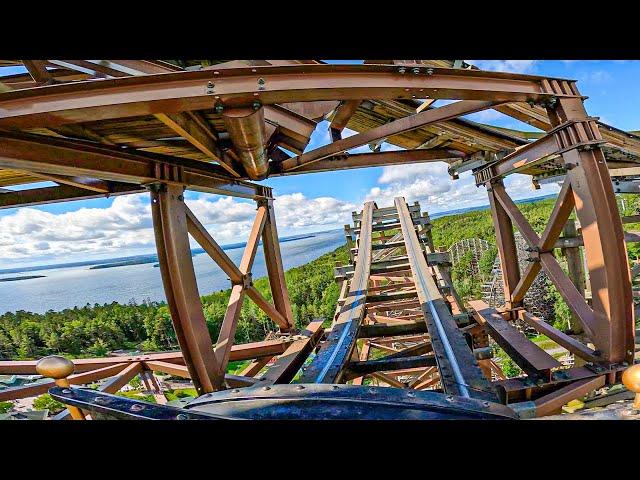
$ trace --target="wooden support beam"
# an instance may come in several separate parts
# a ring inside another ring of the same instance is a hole
[[[218,373],[217,377],[220,383],[217,385],[217,389],[223,388],[222,380],[228,364],[231,348],[234,342],[234,338],[237,325],[241,312],[245,291],[243,284],[235,284],[232,288],[226,311],[214,349],[214,351]]]
[[[46,60],[22,60],[23,64],[33,79],[37,84],[43,84],[48,83],[52,81],[52,77],[50,72],[46,68]]]
[[[216,144],[216,140],[215,136],[209,127],[200,119],[191,112],[181,112],[183,113],[169,114],[161,113],[153,115],[159,120],[167,126],[178,135],[184,138],[191,144],[211,159],[216,162],[234,177],[240,177],[240,175],[227,160],[224,159],[222,153]]]
[[[371,349],[374,345],[369,341],[364,341],[360,349],[359,355],[358,357],[360,361],[364,361],[368,360]],[[361,376],[353,379],[351,383],[353,385],[362,385],[364,380],[365,376]]]
[[[295,170],[304,165],[318,161],[333,155],[342,153],[354,148],[418,128],[430,124],[447,120],[486,109],[496,104],[495,102],[469,100],[456,102],[436,109],[427,110],[408,117],[401,118],[386,124],[315,149],[311,151],[282,162],[282,166],[285,171]]]
[[[525,335],[518,331],[514,325],[505,321],[499,313],[482,301],[478,300],[469,302],[474,311],[474,315],[477,321],[485,326],[488,332],[496,342],[509,356],[521,368],[529,375],[541,379],[546,382],[551,381],[551,370],[562,365],[545,351],[528,339]]]
[[[266,365],[273,357],[263,357],[265,358],[258,359],[251,362],[239,373],[240,376],[249,377],[255,377]]]
[[[380,372],[374,372],[369,375],[387,384],[392,387],[399,388],[406,388],[407,386],[403,383],[395,379],[384,373]]]
[[[561,413],[561,407],[570,401],[581,397],[596,389],[603,387],[606,382],[606,376],[602,375],[594,378],[589,378],[577,381],[539,398],[534,401],[536,417],[540,417],[553,414]]]
[[[262,235],[265,262],[274,304],[277,311],[285,318],[287,323],[286,328],[281,325],[281,330],[286,331],[294,327],[295,322],[293,316],[288,291],[286,284],[284,270],[280,250],[275,216],[272,199],[266,199],[264,202],[267,209],[267,213]]]
[[[268,212],[267,206],[259,204],[255,218],[241,259],[239,269],[242,274],[245,275],[250,273],[257,251],[260,238],[264,230]]]
[[[163,361],[156,360],[154,361],[144,361],[145,368],[152,371],[156,371],[184,378],[191,378],[187,367],[183,365],[179,365]]]
[[[520,280],[520,270],[518,262],[517,252],[512,224],[511,220],[498,200],[494,191],[493,186],[487,188],[493,224],[496,235],[496,243],[498,250],[502,272],[504,296],[507,309],[515,306],[511,301],[512,294],[515,290]]]
[[[324,331],[322,327],[323,321],[316,321],[310,323],[301,334],[304,338],[295,340],[267,371],[261,379],[261,384],[283,384],[290,383],[322,336]]]
[[[90,191],[92,191],[104,194],[109,194],[111,189],[109,183],[105,181],[93,178],[73,176],[66,176],[51,174],[47,174],[23,170],[14,170],[14,171],[23,173],[34,177],[64,185],[68,185]]]
[[[427,333],[428,331],[426,324],[422,321],[415,321],[417,322],[412,322],[400,324],[386,324],[380,323],[373,325],[362,325],[358,334],[358,338],[370,338],[392,336],[407,335],[419,333]]]
[[[63,185],[55,187],[44,187],[33,189],[10,191],[0,194],[0,209],[11,208],[21,206],[28,206],[62,202],[74,200],[84,200],[114,196],[135,193],[140,193],[146,190],[142,187],[137,185],[121,184],[111,184],[112,191],[106,194],[87,190],[84,188],[73,187],[68,185]]]
[[[70,375],[67,379],[71,385],[80,385],[94,382],[120,373],[128,364],[120,360],[120,363],[116,363],[87,371]],[[32,397],[45,393],[51,388],[55,386],[54,380],[48,380],[48,381],[8,388],[0,390],[0,401],[4,401]],[[6,364],[11,362],[3,362]]]
[[[185,204],[185,209],[187,217],[187,222],[188,230],[191,235],[200,245],[214,261],[229,277],[232,283],[236,283],[241,282],[243,274],[213,238],[189,208]]]
[[[159,191],[152,191],[151,196],[152,214],[159,262],[164,288],[176,335],[192,379],[197,390],[201,394],[219,389],[222,383],[220,364],[211,347],[212,343],[202,308],[194,270],[188,236],[187,218],[183,194],[183,187],[169,185]]]
[[[437,366],[435,356],[431,355],[421,355],[399,358],[384,358],[380,359],[354,362],[349,363],[344,379],[347,380],[380,371],[389,372],[406,369]]]
[[[141,362],[135,362],[130,364],[115,376],[111,378],[101,385],[97,390],[107,393],[115,394],[117,392],[136,376],[143,372],[143,366]]]
[[[595,351],[575,339],[555,328],[549,324],[523,310],[518,312],[520,319],[524,321],[541,333],[545,335],[558,344],[584,360],[592,362],[598,362],[602,359],[597,355]]]
[[[281,330],[287,330],[289,325],[288,321],[281,313],[276,310],[275,306],[268,302],[260,292],[252,285],[249,285],[245,290],[246,295],[262,310],[279,326]]]
[[[73,361],[76,372],[81,373],[92,371],[122,363],[126,364],[137,361],[164,361],[169,363],[184,364],[183,352],[179,351],[118,357],[109,357],[82,359],[77,359]],[[238,345],[233,345],[231,350],[230,361],[238,361],[261,358],[270,357],[283,353],[292,341],[286,337],[274,340],[266,340]],[[36,368],[37,360],[25,360],[23,361],[0,361],[0,374],[33,375],[37,374]]]
[[[422,149],[418,150],[382,151],[377,152],[355,153],[351,154],[347,153],[333,155],[324,159],[305,164],[294,170],[282,170],[280,165],[271,165],[270,177],[276,176],[353,169],[363,168],[432,162],[446,162],[458,160],[466,157],[462,151],[444,148],[435,148],[427,150]]]

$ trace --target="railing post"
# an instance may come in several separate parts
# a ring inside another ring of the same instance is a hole
[[[73,373],[75,368],[73,362],[61,356],[47,356],[38,361],[36,368],[37,373],[48,378],[54,379],[56,386],[63,388],[70,388],[70,383],[67,378],[69,376]],[[67,405],[68,410],[74,420],[85,420],[85,414],[78,408],[73,406]]]

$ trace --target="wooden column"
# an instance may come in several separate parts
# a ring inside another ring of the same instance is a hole
[[[191,378],[199,394],[213,391],[223,382],[220,378],[210,336],[202,307],[192,260],[187,227],[186,209],[183,196],[184,188],[180,186],[166,185],[155,186],[151,193],[151,208],[160,268],[167,302],[176,334]]]
[[[566,258],[568,269],[568,275],[572,282],[576,287],[580,293],[584,296],[586,287],[585,271],[584,271],[582,255],[581,254],[580,247],[568,247],[561,249],[561,254]],[[563,229],[563,236],[568,237],[577,237],[577,232],[575,220],[569,219]],[[579,320],[574,315],[574,324],[571,326],[574,333],[578,334],[583,332],[583,327]]]
[[[293,328],[295,323],[292,312],[288,292],[286,285],[284,271],[279,244],[272,198],[260,200],[260,202],[267,207],[267,216],[262,235],[265,261],[271,290],[274,303],[276,309],[287,321],[289,327],[285,329],[281,327],[281,330],[289,330]]]
[[[623,230],[604,153],[598,143],[603,141],[596,122],[588,117],[581,99],[560,96],[564,91],[569,90],[574,94],[579,94],[574,82],[553,81],[545,88],[558,95],[555,106],[546,109],[554,126],[566,125],[557,138],[565,149],[561,156],[568,171],[567,178],[571,180],[577,215],[580,222],[586,260],[592,291],[592,304],[594,315],[592,320],[593,342],[602,353],[603,358],[611,362],[633,361],[634,349],[634,314],[630,276]],[[567,149],[567,145],[576,147]]]
[[[496,197],[493,191],[493,183],[487,187],[492,218],[495,230],[496,240],[501,266],[503,282],[503,288],[506,308],[509,309],[521,305],[521,301],[513,305],[510,299],[520,279],[520,272],[514,235],[512,221]],[[495,183],[505,188],[501,180]]]

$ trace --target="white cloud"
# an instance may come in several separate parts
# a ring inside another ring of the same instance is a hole
[[[348,202],[332,197],[319,197],[312,199],[308,199],[301,192],[287,195],[277,196],[274,205],[278,227],[295,228],[314,226],[322,227],[327,226],[340,226],[350,222],[351,218],[351,212],[357,209],[359,205]]]
[[[585,81],[590,82],[596,84],[601,84],[606,83],[614,78],[606,71],[604,70],[596,70],[591,72],[582,79]]]
[[[528,73],[533,70],[538,60],[468,60],[467,62],[483,70],[519,73]]]
[[[448,176],[447,165],[442,162],[385,167],[377,182],[383,186],[377,186],[370,189],[366,196],[365,201],[375,201],[379,207],[392,206],[395,197],[403,196],[408,203],[419,201],[423,210],[434,213],[488,204],[487,194],[485,187],[476,187],[474,179],[470,172],[463,173],[458,180],[453,180]],[[545,185],[539,190],[533,190],[530,177],[522,175],[512,175],[505,180],[505,185],[512,198],[516,199],[530,198],[557,192],[560,188],[555,184]]]
[[[155,241],[152,227],[150,203],[147,194],[136,194],[115,198],[108,208],[81,208],[75,211],[57,214],[27,207],[18,209],[15,213],[0,217],[0,267],[6,268],[28,263],[33,264],[56,261],[71,261],[132,255],[155,251]],[[350,221],[350,214],[358,206],[332,197],[306,198],[301,192],[276,197],[275,205],[276,219],[280,234],[290,234],[302,230],[318,230],[323,228],[338,227]],[[215,239],[222,244],[246,241],[256,214],[256,204],[250,201],[202,194],[194,199],[186,199],[186,203]],[[192,246],[197,246],[192,240]]]

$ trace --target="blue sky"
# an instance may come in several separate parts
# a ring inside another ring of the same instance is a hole
[[[419,200],[424,208],[434,213],[469,206],[487,204],[484,188],[477,189],[469,175],[463,175],[459,181],[450,181],[444,164],[421,164],[408,166],[384,167],[272,178],[263,182],[273,188],[277,199],[275,205],[280,234],[285,235],[340,227],[349,222],[350,212],[360,207],[365,200],[375,199],[381,207],[391,202],[394,195],[404,194],[408,201]],[[152,252],[154,248],[148,216],[148,200],[146,195],[70,202],[28,208],[0,210],[0,268],[92,258],[104,258]],[[636,112],[640,111],[640,91],[637,80],[640,76],[640,61],[522,61],[466,60],[484,69],[498,70],[575,79],[582,94],[589,97],[585,104],[589,114],[617,127],[628,130],[640,130],[640,121]],[[245,201],[189,192],[186,198],[192,207],[199,210],[204,223],[221,243],[245,241],[253,213],[253,206]],[[507,185],[516,199],[557,192],[557,186],[549,185],[538,191],[531,190],[529,178],[514,176]],[[532,130],[530,126],[491,110],[468,116],[473,120],[509,128]],[[329,142],[327,123],[322,121],[314,133],[307,151]],[[0,69],[0,75],[10,74],[16,70]],[[367,146],[357,151],[368,151]]]

